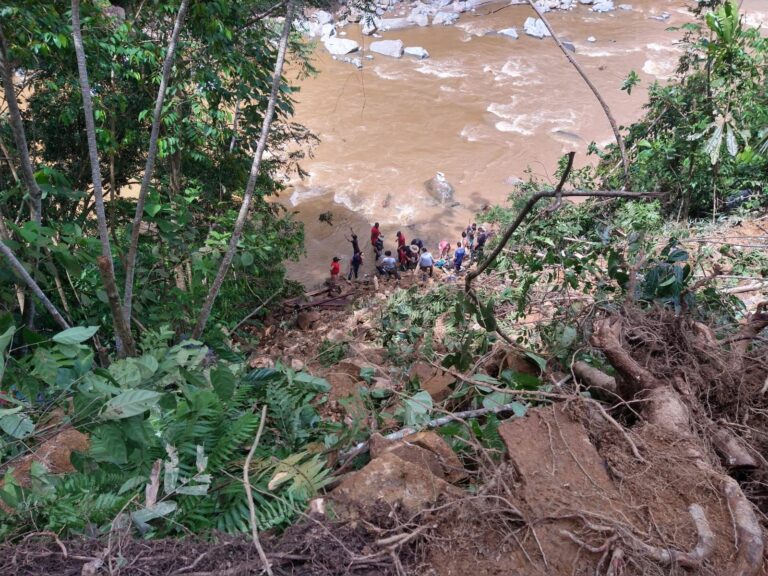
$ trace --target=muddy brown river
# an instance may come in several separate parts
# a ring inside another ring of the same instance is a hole
[[[534,13],[529,7],[491,4],[461,15],[457,25],[405,29],[382,33],[383,39],[401,39],[406,46],[421,46],[429,52],[429,59],[391,58],[376,54],[359,71],[351,64],[334,60],[319,43],[313,60],[320,74],[301,81],[295,120],[311,129],[322,140],[302,166],[310,175],[302,181],[295,181],[281,199],[306,225],[306,257],[290,267],[290,277],[311,286],[326,278],[332,256],[343,255],[342,270],[347,271],[352,249],[344,237],[352,226],[359,234],[366,254],[365,272],[373,270],[368,230],[374,221],[380,221],[387,249],[395,244],[395,231],[402,230],[409,241],[417,236],[434,248],[441,239],[454,240],[484,205],[503,202],[512,190],[510,179],[527,177],[526,172],[550,182],[559,156],[575,149],[577,167],[595,161],[585,154],[590,141],[602,146],[612,141],[612,132],[599,104],[551,39],[538,39],[522,34],[523,21]],[[582,4],[568,12],[553,11],[545,15],[560,37],[576,46],[575,57],[607,101],[619,124],[627,124],[640,117],[650,84],[665,81],[673,74],[681,49],[676,45],[681,33],[667,30],[691,19],[684,2],[665,0],[626,0],[633,8],[597,14]],[[455,207],[438,206],[423,184],[440,171],[455,188]],[[750,23],[768,22],[768,0],[744,1]],[[619,88],[631,69],[643,79],[630,96]],[[360,36],[358,24],[350,24],[341,30],[364,47],[375,39]],[[514,26],[521,36],[516,40],[492,32]],[[332,212],[332,226],[319,220],[320,213]],[[670,16],[665,22],[651,18],[665,12]]]

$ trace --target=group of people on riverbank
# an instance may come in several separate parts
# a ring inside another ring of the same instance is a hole
[[[400,279],[400,272],[420,271],[424,280],[428,276],[433,278],[435,268],[455,274],[460,273],[481,257],[489,235],[482,226],[478,227],[476,223],[471,223],[461,233],[461,238],[453,245],[449,240],[440,240],[436,256],[432,253],[420,238],[414,238],[408,243],[402,231],[396,233],[396,250],[385,250],[384,237],[377,221],[372,227],[370,233],[370,241],[373,251],[377,273],[388,279],[392,277]],[[364,256],[359,243],[359,238],[352,229],[351,236],[345,238],[352,244],[352,254],[347,279],[358,278],[360,269],[364,261]],[[331,264],[331,279],[336,280],[341,274],[340,257],[335,256]]]

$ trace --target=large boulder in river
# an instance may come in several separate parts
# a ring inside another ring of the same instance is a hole
[[[404,52],[404,43],[400,40],[382,40],[378,41],[372,42],[369,47],[372,52],[395,58],[401,58]]]
[[[542,20],[537,18],[529,17],[524,23],[524,30],[526,34],[540,39],[542,38],[551,36],[551,34]]]
[[[330,54],[335,55],[345,55],[357,51],[359,48],[359,44],[354,40],[336,37],[330,37],[323,43]]]
[[[398,30],[414,26],[414,22],[407,18],[381,18],[379,21],[379,25],[378,29],[381,31],[387,31]]]
[[[428,193],[439,202],[442,204],[450,203],[454,197],[455,191],[452,185],[446,180],[445,175],[441,172],[437,172],[433,178],[425,182],[425,187]]]

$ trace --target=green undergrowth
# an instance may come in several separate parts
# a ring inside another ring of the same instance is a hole
[[[328,482],[330,472],[323,452],[345,440],[345,429],[320,417],[317,410],[325,401],[329,385],[324,379],[285,368],[249,370],[240,355],[223,348],[214,350],[192,340],[172,345],[169,332],[149,333],[145,337],[141,356],[112,362],[107,369],[96,366],[93,349],[84,343],[96,332],[96,327],[70,329],[34,346],[27,355],[7,354],[13,347],[15,327],[5,322],[0,340],[4,371],[0,430],[0,457],[6,466],[0,499],[16,512],[0,519],[0,537],[5,538],[34,529],[66,533],[107,531],[114,521],[129,522],[146,537],[211,531],[244,532],[249,530],[249,512],[241,478],[245,455],[259,429],[262,406],[268,407],[266,424],[249,470],[260,530],[286,528],[306,509],[308,501]],[[51,476],[41,464],[34,464],[24,488],[15,480],[11,470],[33,446],[56,430],[71,426],[91,437],[88,453],[72,453],[75,472],[64,476]],[[56,425],[47,423],[54,412],[66,414]],[[145,493],[154,480],[154,497]]]

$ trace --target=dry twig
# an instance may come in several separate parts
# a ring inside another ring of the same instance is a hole
[[[252,535],[253,542],[268,575],[273,576],[270,564],[260,542],[258,532],[255,509],[255,505],[253,501],[252,493],[249,475],[250,465],[262,434],[266,419],[267,405],[265,404],[262,409],[261,417],[258,430],[256,436],[244,463],[243,472],[243,483],[247,498],[249,510]]]

